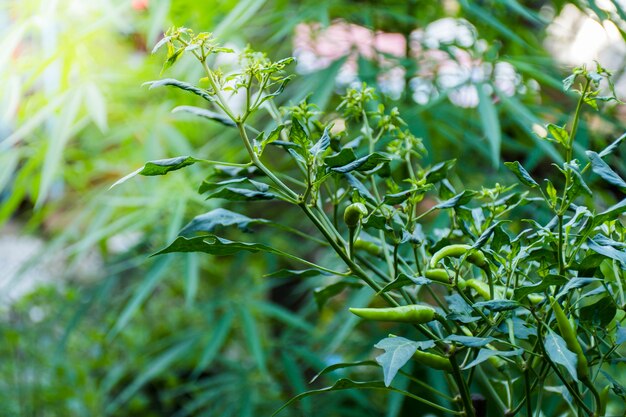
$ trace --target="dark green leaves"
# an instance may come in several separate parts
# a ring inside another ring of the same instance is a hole
[[[261,219],[253,219],[248,217],[222,208],[219,208],[198,216],[197,216],[180,231],[180,235],[188,236],[196,232],[204,232],[208,233],[213,232],[216,228],[220,227],[235,226],[243,231],[249,231],[248,227],[252,224],[257,224],[270,223],[269,220]]]
[[[530,175],[518,161],[512,162],[505,162],[504,165],[515,174],[521,183],[529,187],[538,187],[539,185]]]
[[[447,176],[447,172],[456,164],[456,159],[446,161],[442,162],[436,164],[432,167],[426,172],[425,176],[427,183],[436,183],[446,178]]]
[[[185,82],[170,78],[165,79],[147,82],[142,85],[149,85],[149,89],[165,86],[172,86],[195,94],[210,102],[214,101],[213,97],[211,97],[207,91],[197,87]]]
[[[474,308],[485,308],[490,311],[497,312],[513,310],[519,307],[521,305],[517,301],[511,300],[488,300],[490,301],[479,302],[474,304]]]
[[[280,251],[262,244],[254,243],[249,243],[232,241],[212,235],[208,235],[191,238],[180,236],[171,244],[154,255],[159,255],[167,253],[184,252],[203,252],[211,255],[222,256],[231,255],[241,251],[256,252],[262,251],[272,253],[283,254]]]
[[[355,170],[361,172],[370,170],[376,168],[379,164],[390,161],[390,157],[382,153],[376,152],[357,159],[345,165],[331,168],[332,171],[340,173],[348,173]]]
[[[626,182],[606,164],[598,154],[592,151],[587,151],[586,154],[590,159],[593,172],[595,173],[609,183],[619,188],[626,193]]]
[[[566,343],[563,338],[550,329],[548,329],[548,332],[545,337],[544,342],[544,348],[550,359],[555,363],[564,366],[568,372],[575,381],[578,379],[576,370],[577,358],[575,354],[568,349]]]
[[[484,348],[480,349],[475,359],[466,365],[462,369],[464,370],[472,368],[494,356],[509,357],[522,355],[524,349],[516,349],[512,351],[500,351]]]
[[[303,148],[307,148],[310,142],[310,140],[307,134],[302,126],[298,120],[294,117],[292,119],[292,123],[288,138],[290,139],[288,140],[300,146]]]
[[[175,158],[156,160],[147,162],[143,167],[124,177],[119,180],[112,185],[111,188],[123,183],[136,175],[151,176],[164,175],[169,172],[177,170],[193,164],[199,161],[198,159],[188,156],[175,157]]]
[[[424,350],[435,346],[434,341],[416,342],[400,337],[390,337],[381,340],[374,347],[385,350],[386,351],[375,359],[383,368],[385,386],[389,386],[399,370],[403,366],[409,361],[417,349]]]

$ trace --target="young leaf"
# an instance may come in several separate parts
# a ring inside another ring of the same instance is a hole
[[[143,167],[127,175],[114,183],[110,188],[112,188],[125,182],[131,178],[137,175],[150,176],[165,175],[169,172],[177,170],[193,164],[201,160],[188,156],[175,157],[175,158],[156,160],[147,162]]]
[[[302,126],[298,120],[294,117],[292,120],[292,125],[289,134],[289,141],[296,144],[301,146],[303,148],[307,148],[310,140],[307,134]]]
[[[569,146],[569,134],[565,128],[565,126],[561,127],[550,123],[546,126],[548,131],[556,141],[564,146]],[[565,161],[568,162],[570,161]]]
[[[518,161],[512,162],[505,162],[504,165],[515,174],[521,183],[532,188],[540,186],[530,175]]]
[[[564,366],[573,379],[576,381],[578,380],[576,367],[577,365],[577,359],[576,354],[570,351],[562,337],[550,329],[548,329],[548,332],[545,337],[544,342],[544,347],[550,359],[555,363]]]
[[[213,97],[209,95],[207,91],[192,85],[188,83],[177,80],[177,79],[168,78],[166,79],[151,81],[144,83],[143,86],[149,85],[149,89],[165,86],[173,86],[183,90],[191,92],[197,95],[210,102],[214,101]]]

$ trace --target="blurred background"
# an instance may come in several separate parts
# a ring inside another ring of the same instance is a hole
[[[561,157],[541,136],[544,123],[565,124],[576,105],[574,94],[563,93],[561,81],[574,66],[598,62],[614,72],[618,97],[626,97],[625,57],[626,3],[622,0],[582,0],[578,1],[516,0],[397,0],[241,0],[0,0],[0,415],[5,416],[268,416],[290,396],[329,381],[308,382],[321,368],[336,361],[371,359],[370,337],[355,328],[357,320],[348,316],[345,306],[366,302],[370,294],[348,290],[331,299],[310,296],[328,277],[300,280],[263,276],[291,265],[271,257],[241,255],[218,258],[188,254],[147,257],[172,240],[191,217],[219,206],[220,201],[206,201],[195,192],[205,175],[197,166],[167,177],[136,179],[109,191],[110,184],[150,160],[186,155],[215,160],[245,161],[235,132],[169,112],[174,106],[191,101],[184,93],[162,89],[148,91],[141,83],[161,77],[162,56],[150,56],[152,47],[171,24],[214,33],[226,46],[267,51],[272,59],[296,56],[295,79],[278,99],[280,105],[293,105],[306,97],[321,110],[334,110],[345,88],[363,82],[377,86],[383,102],[396,107],[429,151],[425,163],[458,158],[456,173],[471,188],[513,181],[500,162],[519,159],[527,169],[539,173]],[[402,398],[354,392],[328,394],[321,403],[304,400],[284,415],[387,416],[415,415],[415,405]],[[625,132],[626,114],[617,105],[601,113],[585,115],[579,129],[579,150],[599,147]],[[303,258],[323,257],[307,241],[257,228],[258,240],[281,248],[298,243]],[[245,209],[298,226],[298,213],[282,212],[272,204],[260,203]],[[192,60],[183,60],[164,76],[195,82],[202,76]],[[619,152],[610,164],[626,176],[626,159]],[[607,190],[595,196],[610,204],[615,198]]]

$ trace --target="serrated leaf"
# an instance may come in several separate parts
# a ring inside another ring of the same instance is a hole
[[[226,116],[220,114],[203,108],[192,106],[188,106],[179,106],[173,109],[171,113],[185,112],[190,113],[194,115],[218,122],[226,126],[232,127],[236,127],[236,123]]]
[[[114,183],[110,188],[112,188],[123,183],[137,175],[150,176],[165,175],[172,171],[178,170],[187,166],[192,165],[201,160],[188,156],[181,156],[179,157],[150,161],[146,163],[143,167],[127,175]]]
[[[511,351],[499,351],[488,349],[481,349],[478,353],[476,358],[471,362],[463,367],[462,369],[465,370],[469,369],[487,360],[491,357],[496,356],[506,357],[517,356],[521,355],[524,351],[522,348]]]
[[[340,173],[348,173],[352,171],[367,171],[375,168],[382,163],[390,161],[390,157],[384,154],[377,152],[373,153],[357,159],[354,161],[345,165],[331,168],[332,171]]]
[[[210,102],[214,101],[213,97],[211,97],[207,91],[192,85],[188,83],[171,78],[165,79],[146,82],[142,85],[149,85],[149,89],[157,88],[164,86],[173,86],[183,90],[191,92],[197,95]]]
[[[517,160],[513,162],[505,162],[504,165],[515,174],[521,183],[532,188],[540,186],[530,175],[525,169]]]
[[[268,220],[264,219],[253,219],[238,213],[233,212],[222,208],[218,208],[198,216],[197,216],[181,230],[179,234],[185,236],[198,232],[204,232],[208,233],[213,232],[216,228],[220,227],[235,226],[243,231],[249,231],[249,226],[253,224],[263,224],[272,223]]]
[[[400,337],[390,337],[381,340],[373,347],[385,350],[385,353],[379,355],[376,359],[383,369],[384,379],[385,386],[389,386],[399,370],[403,366],[409,361],[418,348],[422,350],[429,349],[435,345],[435,341],[417,342]]]
[[[626,192],[626,182],[606,164],[598,154],[592,151],[586,151],[587,155],[590,159],[593,172],[595,173],[609,183],[616,186]]]
[[[575,382],[578,380],[576,367],[577,365],[577,359],[576,354],[567,349],[566,343],[561,336],[560,336],[552,330],[548,328],[548,332],[545,337],[544,342],[544,347],[550,359],[555,363],[564,366]]]

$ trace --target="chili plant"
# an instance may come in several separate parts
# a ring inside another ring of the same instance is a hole
[[[626,211],[626,198],[607,208],[594,197],[588,182],[605,181],[619,197],[626,191],[626,182],[604,161],[623,141],[625,134],[599,152],[588,151],[574,159],[576,133],[584,106],[615,99],[615,95],[600,97],[601,87],[611,76],[604,68],[577,68],[564,82],[565,89],[577,92],[579,100],[570,126],[547,125],[544,139],[560,146],[564,163],[554,164],[553,175],[539,183],[518,161],[505,163],[520,183],[508,186],[497,184],[477,190],[464,189],[452,171],[455,159],[423,167],[421,161],[425,151],[420,139],[410,133],[397,110],[381,105],[374,90],[365,85],[347,91],[338,109],[342,113],[322,114],[305,102],[282,111],[273,103],[290,79],[285,70],[292,58],[273,62],[263,54],[245,49],[233,71],[215,64],[217,56],[234,52],[218,45],[212,35],[174,27],[154,48],[167,47],[165,70],[186,53],[195,56],[206,75],[197,85],[171,79],[149,82],[150,87],[174,86],[204,98],[210,108],[183,106],[174,109],[216,121],[238,131],[249,161],[213,161],[187,156],[150,162],[118,183],[134,175],[163,175],[192,164],[206,164],[208,176],[198,189],[204,196],[238,202],[274,200],[291,205],[318,230],[320,237],[283,225],[279,227],[315,241],[320,247],[333,253],[337,262],[324,266],[291,252],[257,242],[237,241],[213,234],[217,226],[272,225],[268,220],[252,218],[221,208],[195,217],[170,245],[157,253],[200,252],[218,256],[242,251],[267,252],[302,264],[305,269],[285,272],[293,276],[333,275],[332,290],[316,292],[327,296],[363,285],[373,290],[372,302],[387,305],[349,310],[366,321],[398,322],[393,333],[373,345],[385,352],[373,361],[334,364],[320,372],[319,376],[341,368],[381,366],[382,380],[358,381],[342,377],[329,387],[301,393],[284,406],[309,395],[344,389],[376,389],[399,393],[423,404],[425,411],[475,417],[487,414],[484,399],[488,400],[490,415],[606,415],[609,398],[626,399],[616,368],[623,360],[625,290],[626,232],[620,216]],[[402,368],[411,360],[436,373],[447,383],[443,391],[430,386]],[[266,151],[271,148],[282,149],[291,160],[293,171],[276,170],[267,162]],[[255,127],[251,116],[267,112],[274,122],[267,130]],[[399,373],[412,380],[415,392],[392,386]],[[548,222],[523,217],[527,213],[547,213]],[[444,227],[426,227],[435,217]],[[614,415],[624,412],[615,401]]]

